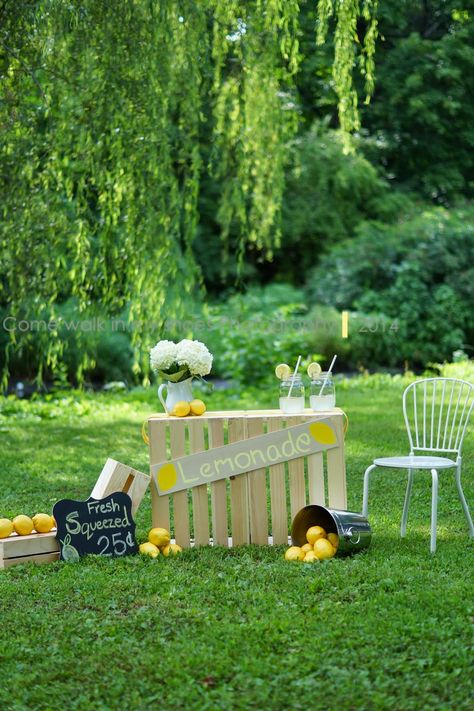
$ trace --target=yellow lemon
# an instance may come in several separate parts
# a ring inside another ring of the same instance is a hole
[[[314,552],[316,556],[319,560],[325,560],[334,557],[336,550],[329,541],[325,538],[321,538],[315,541],[314,548]]]
[[[327,537],[325,529],[320,526],[316,525],[309,528],[306,533],[306,539],[313,547],[315,542],[319,539]]]
[[[196,399],[190,402],[191,415],[196,415],[198,416],[202,415],[206,410],[206,406],[205,404],[202,400]]]
[[[313,550],[306,552],[306,554],[304,560],[305,563],[314,563],[319,561],[318,557],[316,555]]]
[[[309,543],[306,543],[301,547],[304,552],[306,553],[310,551],[313,551],[313,545]]]
[[[291,546],[285,553],[285,560],[290,561],[301,561],[305,558],[305,553],[300,547],[296,546]]]
[[[327,538],[336,550],[337,550],[339,543],[339,538],[337,534],[335,533],[327,533]]]
[[[191,408],[189,402],[185,401],[179,401],[174,407],[171,414],[177,417],[183,417],[187,416],[190,412]]]
[[[308,365],[307,369],[307,373],[310,378],[314,379],[315,377],[321,373],[321,367],[319,363],[315,362],[312,362]]]
[[[178,476],[176,468],[172,463],[168,462],[162,466],[159,470],[157,474],[157,481],[159,486],[161,490],[166,491],[172,488],[176,485]]]
[[[32,522],[33,520],[34,529],[39,533],[46,533],[50,531],[53,526],[52,518],[50,515],[43,513],[38,513],[33,517]]]
[[[149,556],[155,559],[160,553],[159,548],[150,542],[147,542],[140,544],[139,549],[140,554]]]
[[[10,536],[14,529],[13,523],[8,519],[4,518],[0,518],[0,538],[5,538],[9,536]]]
[[[337,443],[336,436],[334,430],[330,426],[324,423],[316,422],[309,425],[310,435],[319,443],[328,445]]]
[[[177,544],[170,544],[162,548],[162,552],[165,557],[171,556],[175,556],[181,553],[182,551],[182,547]]]
[[[290,366],[284,363],[280,363],[282,364],[277,365],[275,369],[275,373],[276,377],[282,380],[282,379],[286,379],[290,376],[291,372]]]
[[[148,536],[149,542],[150,542],[159,548],[166,546],[170,543],[170,533],[166,529],[157,527],[150,530]]]
[[[25,515],[18,515],[13,519],[13,523],[14,529],[18,535],[29,535],[33,530],[34,526],[33,522],[31,518]]]

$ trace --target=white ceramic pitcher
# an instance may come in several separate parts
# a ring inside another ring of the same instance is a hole
[[[172,411],[177,403],[181,401],[191,402],[193,400],[192,387],[192,379],[191,377],[183,381],[175,383],[168,381],[166,383],[162,383],[158,388],[158,396],[167,414],[171,414]],[[164,389],[166,389],[166,400],[164,399],[163,394]]]

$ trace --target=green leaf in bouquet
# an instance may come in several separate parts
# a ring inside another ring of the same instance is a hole
[[[174,383],[182,381],[187,379],[190,377],[190,373],[188,367],[186,366],[175,372],[167,372],[163,370],[157,370],[158,375],[164,379]]]

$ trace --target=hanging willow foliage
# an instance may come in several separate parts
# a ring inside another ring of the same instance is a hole
[[[5,0],[0,13],[0,124],[2,136],[0,151],[2,201],[0,305],[15,318],[54,320],[58,306],[72,300],[80,315],[99,310],[110,317],[127,309],[136,355],[136,372],[146,372],[145,344],[156,338],[166,318],[179,316],[187,297],[201,283],[192,250],[198,217],[197,202],[202,171],[210,171],[222,189],[216,210],[225,246],[231,228],[239,237],[239,254],[249,241],[269,257],[278,243],[286,145],[297,128],[298,111],[293,82],[300,60],[298,45],[299,0],[128,0],[71,2],[67,0]],[[319,0],[318,43],[323,41],[333,21],[335,41],[334,80],[339,99],[341,125],[347,132],[358,127],[357,100],[351,77],[357,56],[370,93],[373,82],[373,55],[376,30],[372,0]],[[54,327],[37,331],[9,330],[4,385],[8,374],[8,354],[13,348],[39,354],[39,377],[62,368],[64,342]],[[358,56],[357,18],[366,22],[365,43]],[[94,363],[85,348],[78,378]],[[210,160],[204,164],[202,146],[204,139],[212,145]]]
[[[374,87],[374,58],[377,35],[377,12],[378,0],[338,0],[318,0],[318,23],[316,40],[318,45],[323,44],[327,37],[330,18],[334,18],[334,41],[335,49],[333,67],[333,81],[338,98],[339,118],[342,130],[348,135],[352,131],[361,128],[357,109],[358,97],[353,81],[353,69],[358,59],[360,71],[365,78],[366,100],[367,104]],[[361,17],[366,25],[362,49],[357,29],[357,22]]]

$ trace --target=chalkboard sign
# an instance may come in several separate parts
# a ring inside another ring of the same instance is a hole
[[[120,556],[137,553],[138,547],[135,538],[135,523],[132,516],[131,509],[132,504],[130,496],[123,492],[116,492],[102,499],[90,498],[86,501],[78,501],[66,499],[58,501],[53,508],[53,514],[57,524],[57,532],[56,537],[59,544],[61,560],[74,561],[87,554],[93,554],[107,556]]]

